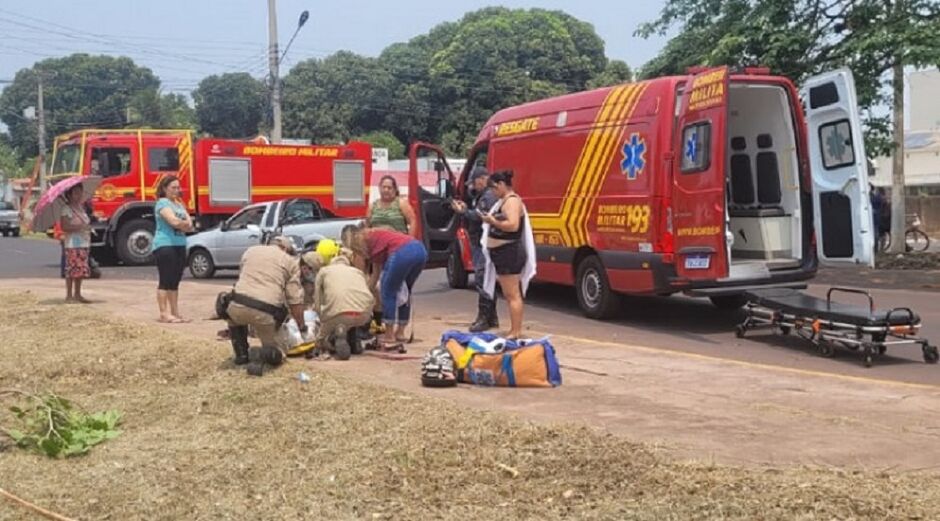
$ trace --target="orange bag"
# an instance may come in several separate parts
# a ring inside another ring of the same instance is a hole
[[[561,376],[554,349],[547,340],[537,341],[527,345],[507,349],[500,353],[493,354],[477,352],[467,348],[455,338],[445,338],[444,345],[454,359],[458,382],[489,386],[524,387],[553,387],[561,384]]]

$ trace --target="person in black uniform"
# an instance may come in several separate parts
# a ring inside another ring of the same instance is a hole
[[[470,241],[474,272],[474,284],[478,293],[478,313],[476,318],[469,328],[470,332],[479,332],[498,327],[499,323],[496,308],[495,296],[491,299],[484,290],[483,286],[486,263],[481,243],[482,233],[482,216],[490,211],[499,198],[495,193],[493,188],[488,186],[489,180],[489,175],[485,167],[477,166],[472,170],[469,178],[470,190],[469,205],[463,201],[452,201],[452,208],[467,219],[467,229]]]

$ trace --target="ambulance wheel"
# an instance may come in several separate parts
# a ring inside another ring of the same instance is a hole
[[[721,295],[709,297],[713,305],[717,308],[723,310],[735,310],[741,308],[747,303],[747,297],[743,294],[734,294],[732,295]]]
[[[121,226],[117,232],[116,243],[116,248],[119,259],[126,265],[135,266],[149,264],[153,262],[152,250],[155,226],[152,219],[133,219]]]
[[[936,364],[940,358],[940,353],[937,346],[929,345],[925,345],[922,347],[924,362],[930,364]]]
[[[215,269],[214,262],[210,253],[204,249],[199,248],[193,250],[189,257],[188,264],[189,270],[192,276],[197,279],[207,279],[213,276]]]
[[[586,316],[593,319],[603,319],[610,318],[618,311],[620,303],[620,296],[612,290],[604,267],[599,258],[593,255],[582,260],[578,267],[575,287],[579,305]]]
[[[464,267],[461,259],[459,246],[455,243],[451,248],[447,263],[446,270],[447,278],[449,286],[454,289],[467,289],[469,274]]]

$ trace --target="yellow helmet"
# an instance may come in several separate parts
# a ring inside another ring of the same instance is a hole
[[[340,247],[333,239],[324,239],[318,243],[315,251],[322,257],[324,265],[329,264],[334,257],[340,253]]]

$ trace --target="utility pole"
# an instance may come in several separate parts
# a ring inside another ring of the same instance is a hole
[[[40,166],[39,175],[39,183],[40,193],[44,192],[46,185],[46,168],[45,153],[46,149],[45,136],[44,97],[43,90],[43,74],[41,71],[37,74],[38,82],[38,88],[37,92],[38,98],[37,104],[38,108],[38,141]]]
[[[893,67],[893,133],[892,168],[891,221],[890,231],[891,235],[890,253],[905,253],[906,247],[905,233],[906,225],[906,219],[905,198],[906,194],[904,164],[905,155],[904,138],[904,77],[903,64],[899,54]]]
[[[281,143],[282,137],[282,124],[280,90],[279,75],[279,57],[276,12],[276,0],[268,0],[268,19],[269,41],[269,66],[272,85],[271,106],[272,104],[273,125],[271,136],[272,143],[277,144]]]

